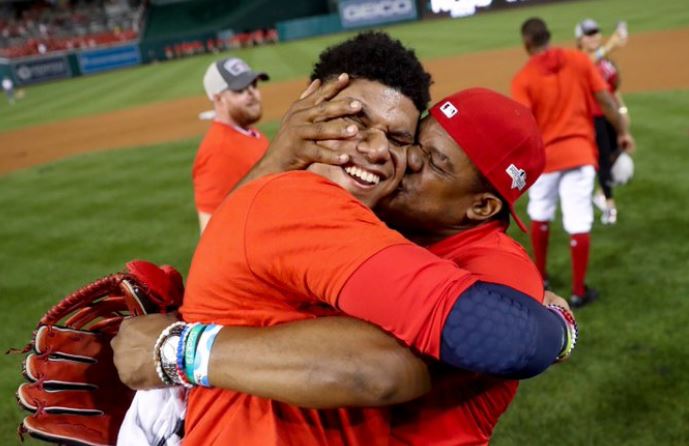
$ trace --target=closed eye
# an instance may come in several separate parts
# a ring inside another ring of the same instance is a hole
[[[421,149],[424,154],[426,161],[434,171],[447,176],[448,172],[441,166],[444,160],[437,159],[438,156],[436,151],[432,149],[427,149],[422,147]]]

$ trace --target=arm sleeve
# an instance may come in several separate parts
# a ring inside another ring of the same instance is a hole
[[[436,359],[440,357],[440,341],[445,320],[459,296],[478,279],[466,270],[461,269],[453,262],[440,259],[426,250],[415,245],[401,245],[387,248],[370,258],[350,277],[339,296],[337,307],[345,313],[374,324],[386,330],[409,346]]]
[[[440,359],[448,364],[480,373],[490,374],[513,379],[520,379],[534,376],[542,372],[555,361],[562,349],[567,328],[559,317],[527,295],[505,286],[478,282],[463,293],[456,301],[443,327]]]
[[[241,172],[229,165],[219,152],[210,152],[199,156],[195,163],[193,174],[195,204],[198,211],[212,214],[222,202],[230,191],[232,186],[241,179]]]
[[[565,328],[560,319],[533,298],[506,286],[478,282],[475,276],[448,261],[443,261],[418,246],[395,246],[384,250],[372,257],[355,272],[344,287],[338,301],[338,307],[346,313],[379,326],[417,350],[458,368],[509,378],[524,378],[536,375],[551,365],[562,349]]]
[[[530,109],[532,109],[531,101],[526,87],[520,76],[518,76],[513,79],[511,86],[511,94],[513,99]]]
[[[588,82],[591,93],[593,93],[604,90],[608,90],[608,85],[598,69],[590,59],[586,55],[582,53],[580,58],[580,62],[585,72],[585,76]]]

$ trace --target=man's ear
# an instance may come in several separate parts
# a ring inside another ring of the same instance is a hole
[[[502,200],[497,196],[490,192],[482,192],[474,195],[474,199],[471,206],[467,210],[467,217],[472,220],[477,221],[484,221],[488,220],[497,214],[502,210],[503,204]]]
[[[223,92],[219,93],[214,94],[213,98],[213,102],[217,104],[217,103],[221,103],[222,105],[225,101],[225,98],[223,94]]]

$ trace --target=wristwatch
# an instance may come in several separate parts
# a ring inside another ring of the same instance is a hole
[[[180,333],[173,333],[164,340],[160,348],[159,352],[162,369],[166,376],[175,384],[181,384],[181,382],[177,372],[177,350],[180,339]]]

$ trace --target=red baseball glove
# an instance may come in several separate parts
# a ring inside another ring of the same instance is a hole
[[[127,263],[125,272],[110,275],[85,286],[64,298],[41,318],[32,341],[23,351],[28,353],[23,364],[23,375],[28,382],[18,387],[17,398],[20,406],[33,413],[24,419],[19,428],[20,437],[27,433],[34,437],[48,442],[73,445],[115,445],[121,423],[135,393],[121,383],[114,365],[110,341],[118,330],[123,317],[173,311],[181,304],[183,293],[182,277],[175,269],[167,265],[160,267],[145,261],[137,260]]]

